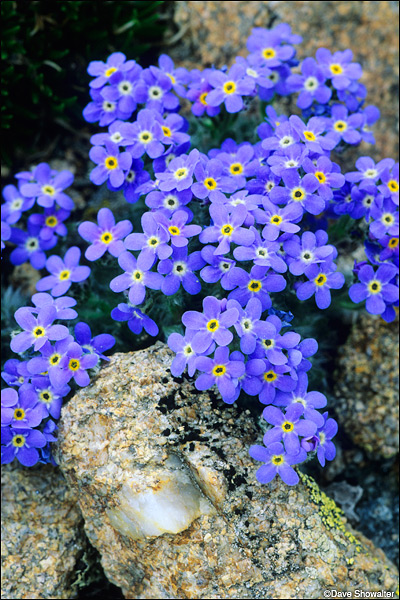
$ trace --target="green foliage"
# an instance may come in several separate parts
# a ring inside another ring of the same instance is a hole
[[[54,120],[59,120],[76,129],[84,125],[81,115],[82,109],[89,100],[87,86],[89,78],[86,72],[88,63],[92,60],[104,60],[113,51],[124,51],[129,58],[136,59],[162,38],[163,26],[160,20],[160,11],[166,3],[162,0],[154,1],[103,1],[65,1],[41,0],[28,2],[20,0],[1,2],[2,30],[2,49],[1,54],[3,65],[1,76],[2,157],[8,164],[12,163],[14,148],[21,145],[26,151],[43,140],[48,143],[50,136],[54,134]]]

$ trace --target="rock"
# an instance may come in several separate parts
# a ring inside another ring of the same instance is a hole
[[[329,496],[332,496],[335,501],[342,509],[347,518],[352,521],[359,521],[359,517],[354,510],[356,505],[363,495],[363,488],[359,486],[353,486],[344,481],[331,483],[326,491],[327,491]]]
[[[34,294],[37,293],[36,286],[37,283],[41,277],[40,272],[32,267],[30,263],[27,262],[15,267],[14,268],[9,278],[9,283],[14,287],[12,288],[17,289],[23,294],[30,297]],[[15,247],[13,244],[13,248]]]
[[[2,599],[61,599],[78,597],[72,584],[76,576],[75,567],[87,547],[87,540],[82,527],[82,516],[76,503],[75,495],[68,487],[60,471],[51,466],[42,466],[38,469],[21,467],[15,460],[11,465],[2,465],[2,544],[1,548],[2,570]]]
[[[355,324],[348,339],[339,352],[339,359],[335,378],[336,382],[335,391],[336,400],[335,411],[341,426],[355,444],[376,455],[387,458],[396,455],[399,450],[399,413],[398,398],[399,388],[398,365],[399,356],[398,343],[399,325],[398,316],[394,323],[387,323],[380,318],[369,315],[362,316]]]
[[[317,47],[326,47],[332,51],[352,49],[355,61],[361,63],[364,73],[362,80],[368,91],[367,104],[377,105],[381,111],[381,119],[374,127],[376,146],[361,143],[359,155],[369,154],[379,160],[385,157],[398,157],[398,3],[383,1],[358,2],[346,1],[317,2],[296,0],[292,2],[276,1],[242,1],[186,1],[176,2],[174,19],[179,32],[170,38],[177,43],[168,51],[174,61],[181,66],[201,69],[214,65],[219,69],[225,64],[231,65],[237,55],[247,55],[246,41],[253,27],[271,27],[283,22],[290,23],[293,32],[303,36],[303,43],[298,46],[298,56],[301,60],[308,56],[314,56]],[[292,111],[299,112],[293,102]]]
[[[268,487],[258,484],[254,475],[258,466],[248,455],[248,447],[262,437],[249,411],[224,404],[215,393],[198,392],[186,378],[172,378],[169,369],[173,353],[159,341],[155,346],[135,353],[114,354],[90,386],[81,390],[63,407],[57,453],[61,468],[79,500],[89,541],[99,550],[104,570],[110,581],[121,587],[126,598],[319,598],[328,585],[340,589],[396,590],[396,568],[367,539],[350,528],[333,501],[320,491],[312,479],[302,474],[299,486],[290,488],[275,479]]]

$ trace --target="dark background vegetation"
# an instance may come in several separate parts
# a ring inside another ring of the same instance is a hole
[[[1,107],[2,163],[16,171],[25,161],[28,154],[36,156],[67,131],[73,132],[83,127],[82,110],[89,100],[88,91],[89,76],[87,72],[88,63],[93,60],[105,60],[110,53],[122,50],[130,60],[140,58],[143,65],[162,43],[166,13],[171,2],[163,1],[65,1],[43,0],[34,1],[16,0],[1,1],[2,34]]]

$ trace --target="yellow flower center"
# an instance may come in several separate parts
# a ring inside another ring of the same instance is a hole
[[[275,345],[275,341],[272,339],[263,339],[261,343],[264,348],[268,350],[272,349]]]
[[[225,224],[221,229],[221,233],[225,236],[230,236],[234,230],[234,228],[229,224]]]
[[[39,338],[44,336],[45,334],[45,329],[41,327],[37,327],[33,330],[33,334],[35,338]]]
[[[188,173],[188,169],[184,167],[177,169],[174,174],[174,178],[179,181],[187,177]]]
[[[226,366],[224,365],[215,365],[213,369],[212,368],[212,373],[213,375],[218,377],[223,376],[226,372]]]
[[[24,419],[25,417],[25,411],[21,408],[16,408],[14,411],[14,419],[19,421]]]
[[[233,175],[238,175],[242,173],[244,169],[242,164],[240,163],[234,163],[230,165],[230,173]]]
[[[148,245],[153,248],[160,244],[160,239],[154,236],[152,237],[150,237],[147,242]]]
[[[210,177],[204,180],[204,184],[209,190],[213,190],[217,187],[217,183],[215,179]]]
[[[334,127],[335,130],[341,132],[346,130],[347,128],[347,124],[346,122],[342,120],[339,120],[335,122]]]
[[[252,292],[258,292],[261,290],[262,286],[262,285],[261,281],[255,280],[251,280],[248,284],[248,289]]]
[[[269,371],[264,373],[264,380],[268,382],[271,382],[277,379],[277,374],[272,370]]]
[[[51,355],[49,359],[49,363],[53,366],[55,366],[59,363],[61,359],[61,355],[57,353]]]
[[[324,285],[326,283],[327,279],[326,275],[322,273],[321,274],[317,276],[314,280],[315,284],[320,287]]]
[[[291,193],[291,198],[295,201],[300,202],[304,199],[306,195],[305,190],[304,190],[301,188],[294,188]]]
[[[376,294],[380,292],[382,288],[381,282],[377,280],[373,280],[369,282],[368,287],[369,292],[373,294]]]
[[[218,320],[215,319],[211,319],[207,324],[206,326],[208,331],[213,332],[218,330],[220,326]]]
[[[12,445],[19,448],[23,447],[25,445],[26,437],[20,434],[18,434],[14,436],[12,440]]]
[[[277,215],[273,215],[270,219],[270,223],[271,223],[275,225],[279,225],[281,224],[283,220],[281,216]]]
[[[193,354],[193,350],[190,344],[189,344],[184,348],[183,352],[185,356],[189,356],[189,355]]]
[[[327,179],[324,173],[320,171],[316,171],[314,174],[316,178],[317,178],[320,183],[325,183],[326,179]]]
[[[200,95],[199,100],[202,105],[207,106],[206,98],[208,94],[208,92],[204,92]]]
[[[286,421],[281,425],[283,431],[286,433],[292,432],[294,428],[294,424],[292,422]]]
[[[315,141],[316,139],[316,138],[315,134],[311,131],[304,131],[303,133],[305,138],[309,141]]]
[[[395,218],[393,214],[390,213],[386,213],[382,215],[381,220],[381,221],[387,225],[391,225],[395,222]]]
[[[60,280],[68,280],[70,278],[71,272],[68,270],[64,270],[60,272],[59,277]]]
[[[176,236],[180,235],[180,229],[176,226],[170,226],[168,229],[171,235]]]
[[[324,432],[320,432],[319,434],[320,444],[322,445],[324,444],[326,440],[326,436]]]
[[[105,167],[110,170],[113,170],[117,168],[118,166],[118,161],[116,157],[110,156],[106,158],[105,163]]]
[[[54,195],[56,191],[54,187],[50,185],[44,185],[41,189],[42,193],[49,196],[53,196]]]
[[[268,48],[263,49],[262,54],[263,57],[268,60],[274,58],[276,54],[275,50],[272,48],[268,47]]]
[[[330,69],[332,73],[332,74],[337,75],[341,74],[343,71],[343,69],[341,65],[339,64],[332,64],[330,65]]]
[[[223,91],[227,94],[231,94],[235,92],[236,90],[236,86],[235,82],[231,81],[226,81],[223,87]]]
[[[167,137],[171,137],[172,133],[170,128],[166,126],[162,126],[162,130],[165,136]]]
[[[111,75],[117,71],[117,68],[113,67],[111,67],[107,69],[104,74],[107,78],[111,76]]]
[[[142,131],[139,135],[139,141],[144,144],[147,144],[151,142],[153,138],[152,133],[148,131]]]
[[[390,191],[394,192],[398,192],[399,190],[399,183],[395,180],[391,180],[387,183],[387,187],[391,190]]]
[[[48,390],[43,390],[39,395],[39,400],[44,403],[46,404],[50,404],[52,402],[53,398],[53,397],[52,393]]]
[[[45,225],[49,227],[55,227],[58,223],[58,221],[56,217],[54,216],[48,216],[45,221]]]
[[[100,239],[102,243],[109,245],[113,240],[113,234],[112,236],[111,232],[103,232]]]
[[[71,358],[68,364],[68,368],[73,371],[77,371],[80,367],[80,362],[78,359],[74,358]]]
[[[132,275],[132,278],[134,282],[138,282],[142,280],[143,278],[143,272],[139,271],[140,270],[135,270]]]
[[[277,466],[283,464],[284,460],[283,456],[281,455],[274,455],[271,460],[272,463]]]
[[[389,241],[388,246],[391,248],[396,248],[398,246],[399,242],[399,238],[391,238]]]

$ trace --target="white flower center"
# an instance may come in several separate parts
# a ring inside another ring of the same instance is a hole
[[[18,199],[13,200],[11,204],[10,205],[10,209],[15,211],[19,210],[22,206],[23,204],[23,200],[20,198],[16,198]]]
[[[282,147],[287,147],[295,143],[295,141],[293,137],[289,135],[286,135],[280,139],[279,144]]]
[[[116,143],[120,142],[123,138],[123,137],[120,132],[115,132],[110,136],[110,140],[115,143]]]
[[[156,100],[160,99],[163,95],[163,91],[161,87],[157,86],[151,86],[148,91],[148,95],[150,99],[154,99]]]
[[[129,95],[132,91],[133,87],[131,83],[131,82],[124,80],[125,81],[121,81],[118,86],[118,91],[119,91],[121,95]]]
[[[185,262],[181,261],[176,261],[173,266],[172,270],[173,274],[178,276],[181,277],[185,275],[187,271],[187,265]]]
[[[308,77],[304,83],[304,87],[307,91],[311,91],[316,89],[318,86],[318,81],[315,77],[311,76],[309,77]]]

